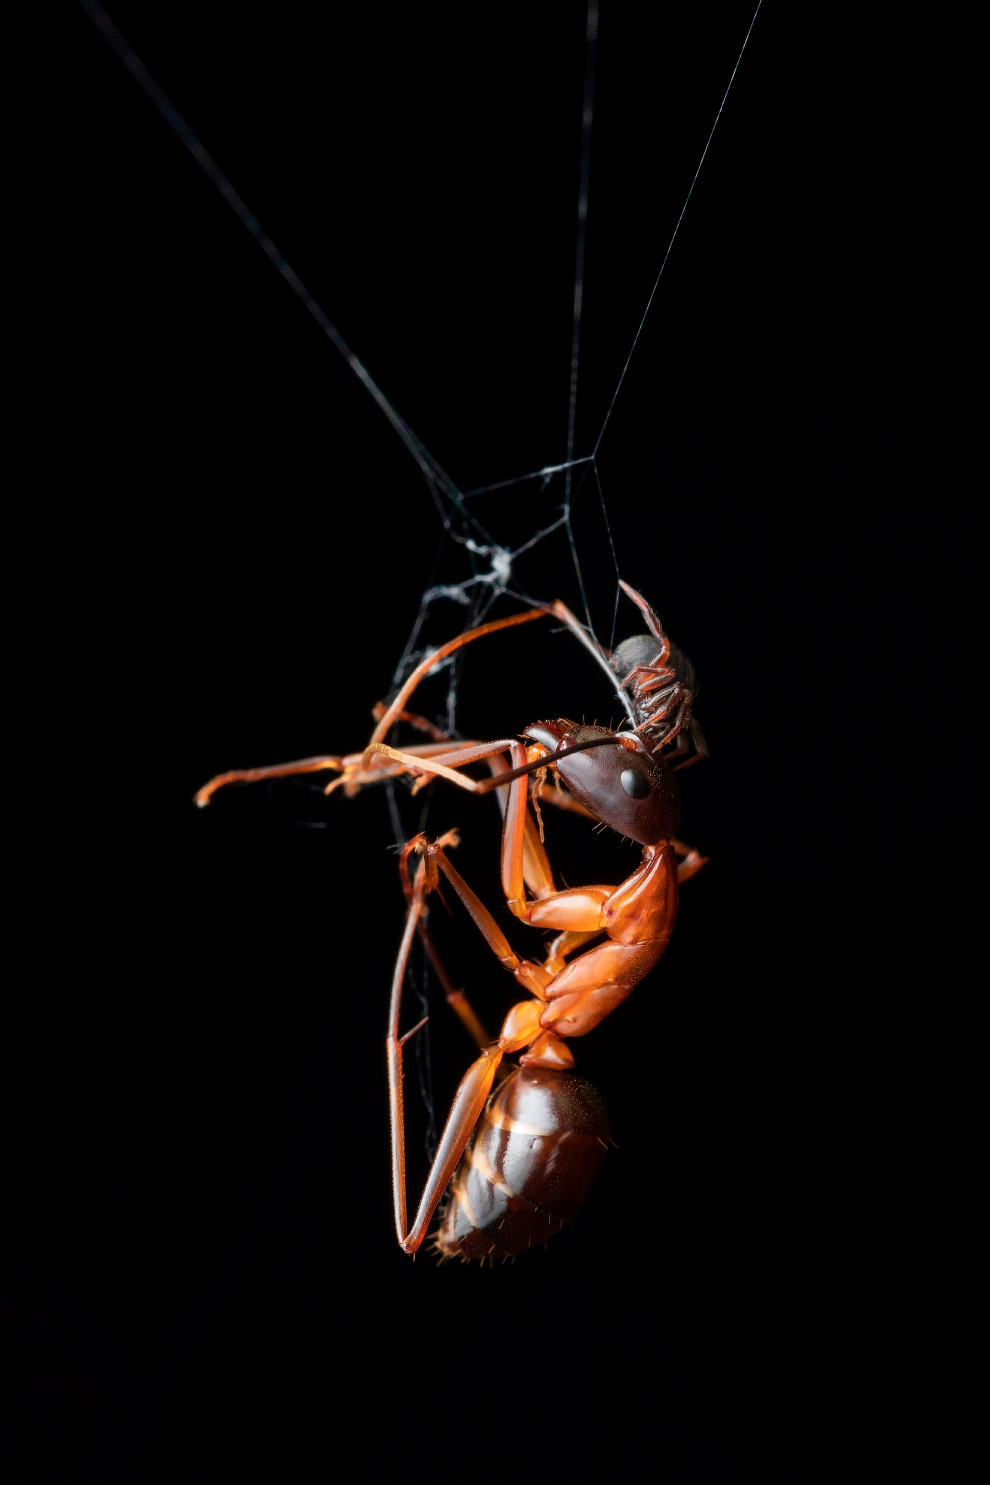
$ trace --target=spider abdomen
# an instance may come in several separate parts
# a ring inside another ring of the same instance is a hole
[[[479,1258],[515,1255],[548,1238],[580,1209],[597,1179],[605,1157],[609,1128],[604,1101],[591,1083],[571,1072],[536,1066],[516,1069],[491,1097],[455,1173],[436,1247],[443,1257]]]

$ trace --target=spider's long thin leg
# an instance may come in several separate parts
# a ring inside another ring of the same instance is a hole
[[[620,579],[619,585],[629,598],[639,607],[645,618],[649,632],[661,643],[661,655],[654,664],[661,666],[665,664],[669,651],[669,643],[658,618],[655,612],[641,595],[627,583]]]

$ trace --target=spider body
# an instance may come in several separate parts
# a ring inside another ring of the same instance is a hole
[[[631,637],[618,645],[608,660],[608,666],[629,698],[629,704],[639,732],[643,734],[652,751],[674,742],[676,755],[689,754],[679,763],[682,767],[705,756],[707,751],[699,725],[693,715],[692,706],[696,685],[694,668],[687,656],[667,639],[655,615],[638,593],[623,582],[623,589],[643,611],[649,632]]]

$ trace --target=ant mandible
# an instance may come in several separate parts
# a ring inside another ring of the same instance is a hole
[[[675,770],[706,755],[706,747],[692,711],[693,668],[667,639],[654,612],[634,589],[620,585],[642,612],[649,632],[625,641],[610,655],[597,645],[562,602],[484,623],[431,652],[413,671],[389,706],[376,708],[377,726],[362,754],[316,756],[288,764],[224,773],[209,781],[194,797],[201,807],[223,785],[328,770],[338,773],[325,792],[343,786],[350,795],[366,784],[402,774],[414,775],[416,789],[438,776],[478,795],[498,789],[503,816],[500,877],[508,908],[518,920],[556,933],[542,962],[518,957],[490,912],[451,863],[446,851],[459,841],[454,830],[432,841],[418,834],[401,851],[400,868],[408,909],[392,983],[387,1040],[394,1213],[399,1244],[410,1255],[420,1248],[445,1189],[452,1187],[435,1246],[442,1257],[485,1258],[514,1256],[558,1230],[582,1206],[602,1167],[609,1129],[604,1102],[593,1086],[575,1073],[569,1040],[586,1034],[627,997],[664,953],[676,915],[679,883],[696,873],[707,859],[675,840],[680,815]],[[562,620],[607,668],[629,715],[630,728],[620,731],[560,719],[530,724],[517,739],[454,744],[404,708],[423,677],[441,661],[475,639],[549,615]],[[420,1027],[399,1035],[401,1002],[413,937],[422,939],[450,1003],[480,1051],[458,1086],[412,1225],[407,1222],[402,1047]],[[640,865],[622,884],[557,889],[530,802],[530,774],[537,774],[537,792],[550,772],[567,787],[550,799],[600,822],[643,846]],[[528,996],[511,1007],[496,1041],[490,1041],[464,993],[449,981],[426,928],[427,900],[442,876],[457,894],[490,948]],[[399,751],[382,741],[395,722],[404,720],[432,733],[432,740]],[[492,775],[477,781],[460,770],[481,760]],[[515,1066],[503,1059],[521,1053]]]

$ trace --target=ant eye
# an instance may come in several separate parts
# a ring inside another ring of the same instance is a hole
[[[620,776],[620,783],[627,794],[634,798],[646,798],[650,792],[650,784],[648,779],[639,772],[630,768],[623,770]]]

